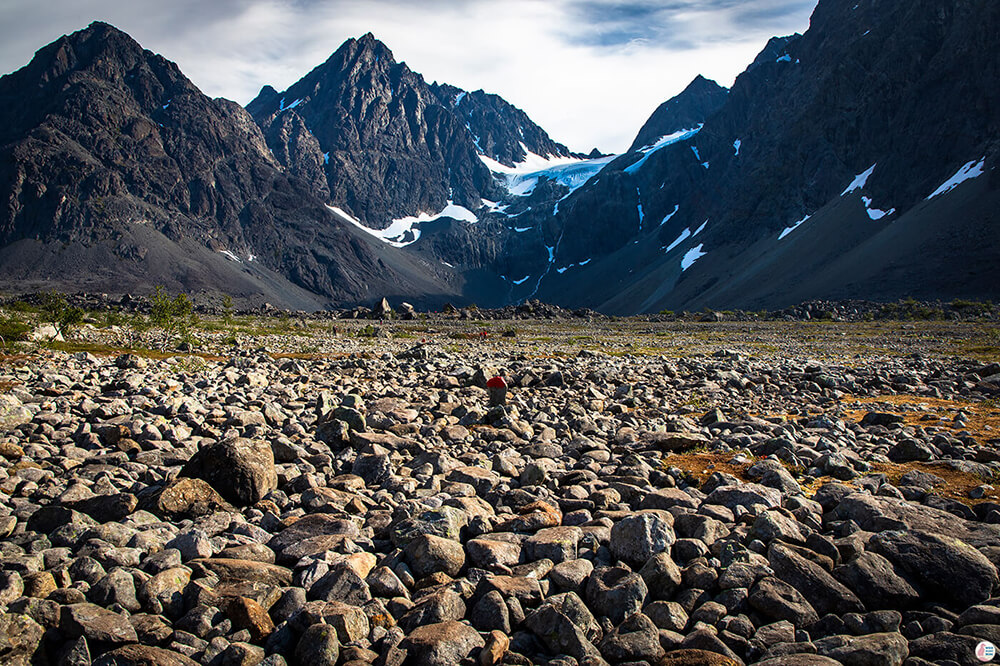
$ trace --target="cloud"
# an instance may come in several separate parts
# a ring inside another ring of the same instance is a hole
[[[424,78],[497,93],[523,109],[556,139],[575,149],[623,150],[654,108],[684,87],[699,73],[729,86],[771,36],[805,30],[815,0],[423,0],[418,3],[395,0],[179,0],[169,2],[102,0],[7,0],[0,9],[0,71],[11,71],[27,63],[33,51],[63,34],[79,29],[94,20],[104,20],[126,31],[146,47],[174,61],[205,93],[247,103],[267,83],[282,91],[324,60],[346,39],[371,31]]]

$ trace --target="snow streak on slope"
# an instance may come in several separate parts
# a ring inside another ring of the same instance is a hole
[[[869,169],[855,177],[854,181],[843,191],[841,196],[846,195],[856,190],[863,189],[874,170],[877,164],[873,164]]]
[[[663,226],[667,222],[679,211],[679,204],[675,204],[673,211],[663,218],[659,226]]]
[[[641,232],[643,228],[644,213],[642,205],[641,193],[638,187],[636,189],[637,198],[637,202],[638,222],[639,232]]]
[[[643,157],[636,162],[623,170],[628,174],[633,175],[643,166],[648,158],[653,154],[666,146],[686,140],[697,134],[701,129],[703,125],[699,125],[695,128],[680,130],[669,135],[663,136],[654,143],[640,149],[640,152],[644,153]]]
[[[896,208],[892,208],[888,210],[882,210],[872,207],[872,198],[864,196],[862,198],[868,216],[873,220],[878,220],[894,213]]]
[[[421,212],[416,216],[395,219],[389,227],[380,230],[368,228],[344,211],[334,206],[326,206],[340,218],[365,232],[394,247],[401,248],[416,242],[420,237],[421,233],[419,225],[442,218],[450,218],[476,224],[478,219],[473,212],[449,200],[445,208],[440,212],[434,215]]]
[[[804,223],[805,222],[810,219],[811,215],[807,215],[789,227],[787,227],[779,234],[778,240],[781,240]]]
[[[685,240],[691,236],[691,232],[689,228],[685,228],[674,241],[664,248],[665,252],[669,252],[679,245]]]
[[[617,157],[613,155],[596,159],[580,159],[571,157],[541,156],[531,152],[521,143],[527,157],[513,167],[509,167],[486,156],[480,155],[480,160],[494,173],[499,175],[505,180],[508,191],[514,196],[525,196],[531,194],[540,179],[547,178],[569,188],[571,192],[579,188]]]
[[[948,180],[935,190],[932,194],[927,197],[928,200],[952,190],[964,181],[981,176],[984,172],[985,157],[976,162],[972,160],[963,166]]]
[[[688,251],[681,260],[681,266],[682,272],[686,271],[689,268],[699,259],[707,254],[707,253],[703,251],[704,244],[700,244]]]

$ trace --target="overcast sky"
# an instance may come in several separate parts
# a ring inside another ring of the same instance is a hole
[[[647,117],[661,102],[680,91],[699,73],[729,86],[771,36],[805,31],[815,0],[156,0],[0,0],[0,71],[8,74],[27,63],[36,49],[97,19],[108,22],[129,33],[145,47],[178,63],[184,73],[207,94],[248,103],[265,83],[282,91],[329,56],[345,39],[372,32],[424,79],[497,93],[525,111],[554,138],[575,150],[619,152],[628,146]]]

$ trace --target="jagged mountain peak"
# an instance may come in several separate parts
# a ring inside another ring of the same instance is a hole
[[[315,69],[320,70],[331,68],[341,70],[347,68],[374,68],[381,65],[383,69],[390,69],[398,65],[405,67],[405,63],[397,63],[391,50],[386,44],[376,38],[373,33],[369,32],[359,38],[349,38],[334,52],[328,60]]]
[[[414,72],[404,63],[397,63],[388,47],[370,34],[347,40],[324,62],[281,94],[265,88],[247,108],[264,131],[272,151],[281,161],[287,154],[292,160],[284,165],[297,173],[305,163],[312,174],[318,159],[327,180],[330,201],[373,229],[384,229],[396,219],[444,210],[450,201],[470,209],[478,208],[482,197],[496,198],[500,194],[487,167],[479,160],[473,140],[459,117],[443,106],[419,73]],[[305,147],[315,142],[315,147],[288,153],[285,143],[290,138]],[[297,125],[281,117],[288,114],[300,115],[304,122]],[[277,124],[283,126],[279,132],[271,129]],[[303,136],[311,133],[314,142]]]
[[[684,90],[660,105],[641,128],[629,149],[631,153],[654,143],[660,138],[682,130],[690,129],[702,123],[723,105],[728,93],[728,89],[699,74]]]
[[[441,104],[462,118],[480,154],[509,167],[526,160],[528,152],[547,157],[566,157],[575,155],[564,145],[555,141],[523,111],[496,94],[488,93],[481,89],[470,92],[449,84],[436,82],[429,86]]]
[[[174,79],[186,81],[175,64],[145,49],[129,35],[108,23],[96,21],[85,28],[60,37],[37,51],[31,61],[24,67],[4,77],[12,79],[16,85],[25,87],[28,82],[34,80],[37,87],[57,83],[73,72],[86,71],[99,78],[110,80],[119,80],[137,67],[153,63]]]

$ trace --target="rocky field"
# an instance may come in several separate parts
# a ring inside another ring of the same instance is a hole
[[[884,666],[975,663],[980,641],[1000,644],[1000,501],[993,483],[1000,466],[1000,340],[995,329],[977,323],[702,323],[593,320],[464,322],[429,319],[405,322],[303,321],[289,318],[205,322],[185,334],[184,353],[159,329],[87,324],[66,342],[10,344],[0,366],[0,610],[0,663],[60,665],[366,665],[550,664]],[[505,405],[491,406],[487,380],[506,378]]]

